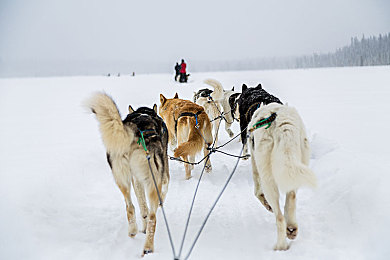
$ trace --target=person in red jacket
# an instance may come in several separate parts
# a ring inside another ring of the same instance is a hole
[[[186,64],[184,60],[184,59],[181,60],[180,69],[180,82],[187,82],[186,68]]]

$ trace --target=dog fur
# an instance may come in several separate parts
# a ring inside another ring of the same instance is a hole
[[[264,104],[277,103],[282,104],[282,102],[276,97],[270,94],[261,87],[263,86],[259,83],[257,87],[248,88],[244,83],[242,89],[242,93],[238,99],[236,108],[234,114],[236,118],[240,121],[241,139],[243,146],[244,144],[244,149],[243,154],[248,156],[247,139],[247,130],[248,124],[251,120],[253,113],[259,108],[260,104]]]
[[[316,176],[308,167],[310,156],[310,149],[303,122],[298,113],[294,108],[276,103],[271,104],[262,106],[256,110],[249,125],[251,127],[262,119],[269,117],[272,113],[276,113],[276,118],[268,128],[264,127],[254,129],[249,138],[250,146],[255,195],[266,208],[274,213],[276,219],[277,229],[277,242],[274,248],[276,250],[288,250],[288,245],[286,241],[286,236],[290,239],[295,239],[298,233],[298,225],[296,219],[296,197],[297,189],[303,186],[316,187]],[[279,191],[286,194],[286,198],[283,216],[279,206]]]
[[[220,123],[219,122],[218,117],[221,113],[221,108],[220,103],[213,98],[213,94],[216,92],[211,90],[206,88],[207,89],[200,89],[199,91],[195,92],[193,97],[194,103],[195,103],[203,107],[210,120],[212,126],[213,132],[213,138],[217,144],[218,140],[218,132]]]
[[[174,157],[181,157],[184,161],[195,162],[195,155],[203,149],[205,157],[208,153],[207,148],[213,143],[212,130],[210,121],[203,107],[188,100],[179,99],[177,93],[173,99],[167,99],[164,95],[160,94],[160,101],[159,114],[164,120],[166,122],[169,134],[169,143],[172,149],[177,147],[174,151]],[[186,179],[191,178],[192,165],[185,164]],[[206,171],[211,172],[211,163],[209,158],[205,162]],[[196,125],[196,121],[198,121],[198,125]],[[196,119],[195,114],[198,114]]]
[[[225,119],[225,130],[228,134],[231,139],[234,135],[233,131],[231,130],[231,126],[234,121],[234,119],[233,112],[236,105],[237,100],[240,95],[240,93],[235,92],[233,86],[232,90],[224,90],[222,85],[219,81],[212,79],[207,79],[203,82],[213,87],[214,88],[214,92],[212,94],[212,98],[221,106],[222,106]]]
[[[143,227],[142,232],[146,233],[146,237],[142,256],[143,255],[154,251],[154,236],[156,224],[156,213],[159,203],[158,195],[153,181],[145,151],[141,145],[137,143],[141,136],[141,131],[150,130],[144,133],[145,144],[149,152],[152,171],[155,176],[157,186],[163,200],[164,200],[168,187],[169,177],[169,171],[167,151],[168,141],[168,133],[166,125],[163,121],[157,114],[157,107],[155,104],[153,108],[141,107],[135,111],[129,105],[129,113],[126,118],[122,121],[120,114],[116,105],[112,98],[104,93],[95,93],[87,102],[88,108],[95,114],[100,126],[100,130],[107,154],[107,160],[111,168],[115,181],[125,198],[128,222],[128,235],[133,238],[138,231],[133,203],[131,197],[131,187],[133,187],[137,198],[143,222]],[[148,207],[145,196],[145,190],[149,203]]]

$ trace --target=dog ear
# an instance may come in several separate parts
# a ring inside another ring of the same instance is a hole
[[[128,110],[129,110],[129,114],[133,113],[135,110],[131,107],[133,106],[129,105]]]
[[[245,89],[246,90],[248,88],[246,84],[243,84],[242,87],[242,91],[243,93]]]
[[[164,105],[167,99],[166,99],[164,95],[160,94],[160,101],[161,105]]]
[[[232,91],[234,91],[234,85],[232,88]]]
[[[153,106],[153,109],[156,113],[157,115],[157,105],[155,103]]]
[[[261,86],[260,82],[256,88],[258,89],[262,89],[262,84]]]
[[[177,92],[176,91],[174,98],[174,99],[178,99],[179,97]]]

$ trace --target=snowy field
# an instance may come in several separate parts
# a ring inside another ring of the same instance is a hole
[[[81,104],[93,91],[104,90],[115,99],[124,118],[129,104],[135,107],[159,103],[159,93],[171,98],[177,91],[181,98],[192,99],[192,92],[207,86],[201,82],[207,78],[218,79],[227,90],[234,86],[240,91],[242,83],[252,86],[262,83],[264,88],[298,110],[304,120],[312,148],[311,165],[319,180],[319,187],[315,190],[302,189],[298,192],[297,211],[299,234],[288,251],[278,252],[272,250],[276,240],[275,216],[265,210],[254,196],[250,161],[240,161],[236,173],[210,218],[189,259],[390,259],[390,250],[388,236],[390,232],[390,137],[390,66],[378,67],[334,68],[298,70],[192,73],[189,84],[180,84],[173,81],[173,75],[164,74],[111,77],[20,78],[0,80],[0,259],[140,259],[145,235],[140,233],[134,238],[127,237],[127,223],[124,200],[111,175],[95,117],[85,111]],[[191,199],[202,168],[198,165],[193,172],[193,179],[184,180],[184,165],[170,160],[171,179],[165,205],[177,252],[179,248]],[[237,160],[218,153],[211,156],[213,171],[202,179],[182,256],[186,255],[197,231]],[[155,242],[155,253],[143,259],[172,259],[172,253],[162,215],[159,209]],[[240,153],[240,142],[234,141],[223,149],[234,154]],[[220,144],[229,140],[225,130],[220,130]],[[234,124],[233,131],[239,133],[239,124]]]

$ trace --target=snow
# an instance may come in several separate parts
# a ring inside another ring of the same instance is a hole
[[[272,250],[276,237],[275,217],[265,210],[254,196],[250,161],[240,161],[236,172],[208,221],[189,259],[388,259],[390,252],[386,238],[390,230],[387,224],[390,212],[389,169],[389,148],[390,66],[375,67],[336,68],[291,70],[192,73],[189,84],[180,84],[173,81],[173,74],[160,74],[114,77],[93,76],[85,77],[17,78],[0,80],[0,259],[140,259],[145,235],[140,233],[134,238],[127,237],[127,224],[124,200],[112,177],[106,158],[96,119],[82,107],[82,102],[94,92],[103,90],[113,96],[124,118],[129,104],[134,107],[159,104],[159,93],[171,98],[177,91],[181,98],[192,99],[193,92],[206,86],[201,82],[207,78],[216,78],[227,90],[233,86],[240,91],[242,83],[252,86],[262,83],[264,88],[298,110],[306,125],[312,149],[311,167],[319,178],[319,187],[315,190],[301,189],[297,197],[297,216],[300,232],[288,251],[278,252]],[[177,162],[170,161],[171,180],[165,204],[165,208],[175,244],[175,250],[179,250],[189,207],[202,167],[196,166],[191,180],[184,180],[184,166]],[[204,218],[236,163],[236,159],[216,152],[211,158],[213,169],[212,174],[205,174],[201,182],[182,255],[186,255]],[[159,209],[155,242],[155,253],[146,255],[144,259],[172,259],[172,252],[162,214]],[[233,141],[223,150],[237,155],[241,148],[239,141]],[[220,134],[220,144],[230,140],[222,127]],[[239,124],[233,124],[233,131],[239,132]]]

